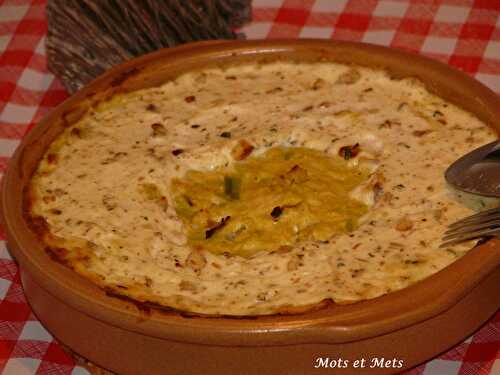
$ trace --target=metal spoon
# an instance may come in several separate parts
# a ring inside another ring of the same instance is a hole
[[[498,140],[478,148],[460,158],[448,167],[445,173],[445,178],[448,183],[460,190],[470,193],[493,197],[500,197],[500,140]]]

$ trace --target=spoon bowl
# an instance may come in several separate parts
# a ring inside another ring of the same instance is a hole
[[[463,156],[450,165],[445,173],[445,178],[448,183],[457,189],[469,193],[492,197],[500,197],[500,141],[497,140],[486,145],[480,147]]]

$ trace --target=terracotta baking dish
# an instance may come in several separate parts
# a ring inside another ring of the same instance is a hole
[[[329,365],[346,365],[342,373],[394,373],[413,366],[436,355],[462,340],[496,312],[500,304],[500,240],[490,240],[437,274],[408,288],[373,300],[342,306],[332,305],[316,311],[298,315],[251,318],[215,318],[194,316],[142,306],[111,296],[62,265],[51,260],[23,218],[23,190],[44,150],[65,126],[78,120],[88,108],[116,93],[158,84],[184,71],[215,64],[274,59],[327,60],[386,68],[395,77],[415,76],[424,81],[430,90],[474,113],[483,121],[499,129],[500,99],[491,91],[470,77],[443,64],[415,55],[372,45],[314,40],[287,40],[283,41],[247,41],[193,44],[174,49],[162,50],[129,62],[106,73],[52,111],[26,136],[14,155],[4,178],[1,200],[3,222],[10,250],[19,263],[25,293],[36,315],[55,337],[78,353],[100,366],[122,374],[307,374],[328,371],[317,367],[317,358],[330,359]],[[366,359],[365,369],[354,368],[354,360]],[[373,359],[384,360],[384,367],[370,368]]]

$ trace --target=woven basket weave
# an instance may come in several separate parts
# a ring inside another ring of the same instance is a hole
[[[49,69],[59,78],[65,88],[72,93],[111,67],[134,57],[166,47],[171,47],[188,42],[215,39],[233,39],[244,37],[233,31],[251,19],[251,0],[48,0],[47,7],[48,30],[46,44]]]

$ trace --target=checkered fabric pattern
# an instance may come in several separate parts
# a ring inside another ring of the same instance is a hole
[[[394,47],[424,54],[469,73],[500,94],[500,0],[257,0],[253,0],[253,22],[242,29],[250,39],[263,38],[303,38],[308,37],[360,41]],[[0,174],[4,173],[8,159],[24,134],[48,111],[68,96],[60,84],[47,70],[44,43],[46,33],[45,0],[0,0]],[[89,374],[86,370],[77,366],[39,323],[27,304],[21,288],[19,270],[5,247],[4,234],[0,232],[0,372],[6,375],[57,374]],[[446,375],[500,374],[500,312],[472,336],[439,357],[407,372],[405,374]]]

